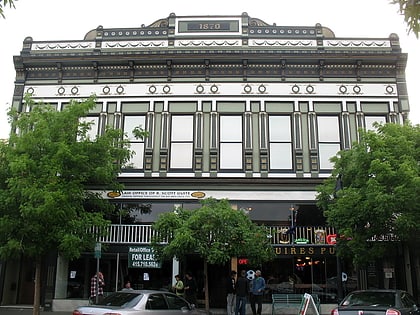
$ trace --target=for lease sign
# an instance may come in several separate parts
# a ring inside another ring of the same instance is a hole
[[[128,268],[161,268],[161,262],[157,260],[154,254],[152,246],[130,246],[128,253]]]

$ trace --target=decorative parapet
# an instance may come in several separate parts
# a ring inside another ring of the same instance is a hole
[[[248,39],[245,45],[241,38],[233,39],[227,39],[219,38],[217,39],[207,38],[205,39],[178,39],[174,41],[174,47],[179,48],[202,48],[241,47],[244,49],[250,47],[272,48],[283,49],[288,48],[313,49],[315,48],[327,50],[345,49],[352,50],[356,49],[361,50],[372,51],[372,49],[391,50],[391,40],[362,40],[358,39],[348,40],[322,40],[323,46],[319,46],[316,40],[302,39],[284,39],[256,38]],[[84,51],[89,52],[95,49],[106,50],[119,50],[123,49],[132,50],[147,50],[151,48],[157,48],[161,49],[170,47],[169,40],[152,40],[104,41],[100,42],[98,48],[95,41],[79,41],[75,42],[71,41],[57,42],[32,42],[30,51],[37,53],[43,52],[54,53],[73,51]]]
[[[253,47],[285,49],[291,47],[324,50],[348,49],[352,51],[356,49],[360,52],[361,50],[371,51],[375,49],[379,51],[387,50],[399,52],[399,39],[396,34],[392,34],[387,38],[336,38],[332,30],[318,23],[314,26],[279,26],[275,24],[270,25],[262,20],[248,16],[248,14],[225,16],[177,16],[173,12],[166,18],[160,19],[148,26],[143,25],[132,28],[104,28],[100,26],[86,34],[83,41],[66,41],[34,42],[30,36],[25,39],[23,51],[40,52],[44,51],[60,53],[75,50],[83,51],[92,50],[96,52],[101,50],[124,49],[146,51],[151,48],[203,48],[234,47],[235,51],[239,47],[246,49]]]
[[[163,48],[168,47],[168,41],[164,40],[156,40],[154,41],[106,41],[102,42],[101,47],[103,49],[140,49],[159,48]]]
[[[324,47],[329,48],[359,48],[357,49],[364,48],[370,48],[368,49],[377,48],[391,48],[391,41],[389,40],[382,40],[384,39],[376,40],[354,39],[350,40],[346,39],[327,39],[329,40],[324,40],[323,43]]]
[[[217,39],[213,40],[212,39],[208,40],[176,40],[175,43],[175,47],[185,48],[186,47],[213,47],[217,48],[224,47],[235,47],[242,46],[242,44],[241,40],[233,40]]]
[[[298,39],[294,40],[289,40],[267,39],[250,39],[248,45],[252,47],[254,46],[257,47],[291,47],[295,48],[299,47],[303,48],[314,47],[318,46],[316,40],[302,40]]]
[[[70,41],[68,42],[32,42],[31,51],[39,52],[40,51],[61,51],[66,50],[64,51],[71,50],[87,50],[92,51],[95,47],[95,41],[78,41],[76,42]]]

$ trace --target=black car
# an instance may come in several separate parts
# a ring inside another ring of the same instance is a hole
[[[361,290],[357,291],[350,292],[339,304],[338,307],[331,311],[331,315],[420,315],[420,311],[415,300],[408,292],[401,290]]]

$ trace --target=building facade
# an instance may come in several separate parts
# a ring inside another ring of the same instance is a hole
[[[200,259],[192,255],[184,261],[155,262],[150,256],[151,225],[161,213],[181,207],[192,209],[199,207],[201,198],[228,198],[234,208],[244,212],[255,222],[269,226],[273,232],[272,244],[278,259],[263,266],[248,266],[246,257],[234,258],[229,266],[210,266],[210,305],[216,307],[224,303],[222,281],[231,270],[260,268],[269,283],[269,290],[319,293],[325,303],[335,301],[338,293],[337,270],[343,270],[347,276],[344,291],[360,287],[402,287],[416,294],[416,281],[397,260],[402,250],[398,245],[380,264],[373,262],[371,268],[358,275],[346,262],[340,262],[335,255],[334,228],[327,226],[321,212],[316,206],[316,186],[331,174],[332,165],[329,159],[342,149],[349,149],[358,138],[358,128],[372,129],[374,122],[402,123],[408,118],[409,106],[404,73],[407,56],[401,49],[397,35],[393,34],[386,38],[338,38],[330,29],[319,24],[312,26],[273,26],[244,13],[237,16],[178,16],[172,14],[148,26],[108,29],[101,26],[88,32],[82,40],[36,41],[29,37],[24,40],[22,52],[14,58],[16,77],[12,106],[23,112],[32,110],[22,101],[25,93],[61,109],[72,100],[85,99],[95,93],[98,107],[85,119],[92,122],[91,137],[101,134],[107,126],[124,129],[129,138],[135,155],[119,177],[125,188],[122,194],[104,193],[119,209],[132,209],[131,218],[118,216],[111,226],[108,236],[100,240],[107,248],[98,254],[93,249],[77,261],[67,261],[53,253],[45,266],[43,292],[44,304],[60,310],[73,301],[87,300],[89,293],[89,280],[96,270],[97,258],[106,277],[106,292],[117,290],[127,278],[138,288],[168,288],[175,274],[191,270],[199,281],[203,279]],[[18,262],[2,262],[0,302],[4,304],[31,304],[32,264],[24,258]],[[139,124],[150,133],[145,140],[136,139],[131,132]]]

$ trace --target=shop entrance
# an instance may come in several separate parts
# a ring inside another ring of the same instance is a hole
[[[304,294],[302,293],[318,294],[322,303],[337,303],[337,291],[336,278],[337,270],[335,257],[309,256],[292,256],[285,258],[279,258],[272,262],[263,265],[262,271],[265,276],[267,284],[266,297],[270,298],[272,293],[293,293]]]

